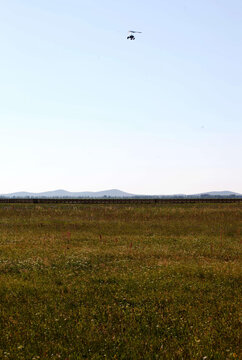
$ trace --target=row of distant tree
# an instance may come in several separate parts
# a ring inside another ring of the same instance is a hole
[[[165,199],[192,199],[196,198],[213,199],[223,199],[238,198],[242,198],[242,195],[233,194],[229,195],[215,195],[205,194],[201,194],[199,195],[171,195],[157,196],[141,195],[131,196],[127,198],[130,199],[158,199],[156,198]],[[54,197],[57,199],[93,199],[93,197],[76,197],[66,196],[60,197]],[[94,197],[94,199],[125,199],[125,197],[118,197],[105,196],[101,197]],[[23,197],[22,197],[13,196],[11,199],[34,199],[38,197],[29,196]],[[47,199],[50,197],[42,196],[41,196],[37,198],[43,199]],[[4,196],[0,196],[0,199],[8,199],[8,197]]]

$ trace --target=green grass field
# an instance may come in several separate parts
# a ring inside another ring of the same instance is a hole
[[[241,271],[240,257],[242,208],[240,204],[130,205],[12,205],[0,204],[0,359],[26,360],[47,359],[126,359],[196,359],[203,360],[240,359],[239,344],[241,325],[240,319]]]

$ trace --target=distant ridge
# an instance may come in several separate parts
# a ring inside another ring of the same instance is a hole
[[[83,197],[94,197],[92,198],[101,197],[131,197],[135,196],[135,195],[124,192],[117,189],[106,190],[97,192],[71,192],[64,190],[61,189],[59,190],[50,191],[37,193],[25,192],[19,192],[0,195],[5,197],[12,198],[14,197],[19,198],[40,198],[45,197],[49,198],[70,197],[76,198]]]
[[[141,195],[128,193],[117,189],[106,190],[97,192],[88,192],[90,191],[82,192],[70,192],[65,190],[59,189],[61,190],[57,190],[37,193],[25,192],[18,192],[0,195],[1,197],[12,198],[101,198],[105,197],[112,198],[137,198],[135,197],[144,198],[189,198],[198,197],[196,198],[205,197],[241,197],[242,194],[237,193],[229,191],[215,191],[190,195],[183,194],[165,195]]]
[[[213,192],[202,193],[202,195],[207,195],[205,194],[212,196],[226,196],[237,195],[241,195],[241,194],[229,191],[211,191]]]

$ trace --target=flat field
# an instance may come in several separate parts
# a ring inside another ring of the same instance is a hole
[[[201,360],[224,359],[239,359],[240,320],[239,315],[241,288],[241,268],[240,257],[242,208],[240,204],[128,205],[74,205],[0,204],[0,359],[26,360],[49,359],[77,360],[86,359],[197,359]]]

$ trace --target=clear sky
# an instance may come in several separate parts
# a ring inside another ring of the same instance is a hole
[[[119,0],[1,0],[0,5],[0,193],[20,191],[43,191],[63,188],[70,191],[94,191],[117,188],[128,192],[154,194],[192,193],[215,190],[242,191],[242,0]],[[125,40],[129,29],[142,31],[134,41]]]

